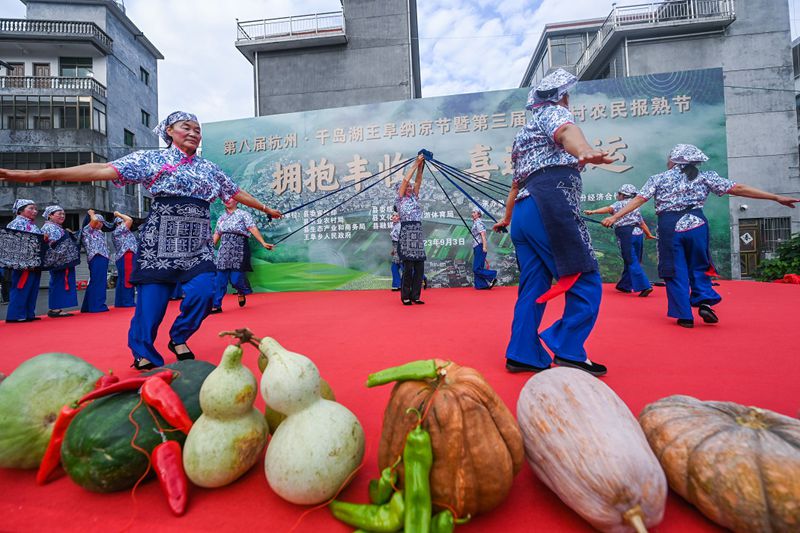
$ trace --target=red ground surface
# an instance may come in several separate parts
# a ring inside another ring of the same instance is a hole
[[[508,374],[502,366],[517,288],[499,287],[487,292],[468,289],[435,289],[424,292],[425,306],[402,307],[397,293],[378,291],[261,294],[250,297],[246,308],[238,309],[233,296],[226,297],[223,314],[210,316],[189,343],[200,358],[217,363],[226,343],[216,335],[221,330],[247,326],[260,336],[273,336],[289,349],[312,357],[335,391],[338,400],[357,415],[366,432],[366,462],[350,486],[340,495],[343,500],[366,502],[368,479],[377,476],[377,454],[382,418],[391,388],[366,389],[362,383],[369,372],[415,359],[434,357],[446,358],[479,369],[514,413],[518,393],[531,374]],[[735,401],[795,416],[800,406],[800,360],[798,346],[800,286],[723,281],[719,289],[725,300],[717,307],[721,322],[712,326],[699,322],[693,330],[679,328],[666,315],[665,289],[659,288],[647,299],[615,292],[612,286],[605,286],[600,317],[588,345],[590,357],[610,367],[605,380],[637,415],[646,404],[672,394],[688,394],[704,400]],[[98,494],[87,492],[64,477],[41,488],[34,483],[34,471],[0,470],[0,531],[242,531],[247,530],[290,531],[349,531],[322,509],[309,514],[296,524],[306,508],[284,502],[270,490],[261,463],[229,487],[213,490],[193,487],[187,514],[181,518],[172,517],[157,482],[149,481],[139,487],[135,503],[129,492]],[[124,377],[132,373],[125,338],[132,310],[114,309],[110,313],[22,324],[0,324],[0,371],[8,375],[20,362],[45,351],[61,351],[76,354],[104,370],[111,369]],[[591,531],[590,527],[541,483],[526,464],[514,483],[511,495],[500,508],[465,525],[458,531]],[[654,530],[660,532],[714,531],[719,529],[675,494],[670,494],[663,523]],[[166,349],[168,327],[178,308],[172,303],[157,343],[169,361],[175,360]],[[562,312],[562,299],[549,305],[544,323],[549,324]],[[249,350],[245,361],[258,375],[255,351]]]

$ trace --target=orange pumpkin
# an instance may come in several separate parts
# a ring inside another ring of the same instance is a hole
[[[493,509],[505,499],[510,490],[514,476],[522,467],[524,455],[521,433],[513,415],[480,373],[473,369],[437,359],[437,366],[445,366],[438,378],[421,381],[403,381],[395,385],[385,412],[379,452],[379,465],[381,469],[391,466],[402,453],[407,432],[417,424],[418,416],[406,410],[413,407],[422,412],[428,411],[422,426],[430,433],[433,451],[433,463],[430,476],[433,504],[440,508],[447,506],[459,516],[476,515]],[[401,464],[399,471],[401,487],[404,473]]]
[[[800,421],[774,412],[729,402],[704,402],[688,396],[674,395],[645,406],[639,419],[649,442],[665,471],[670,487],[698,508],[710,519],[725,527],[742,532],[800,532]]]
[[[558,495],[560,499],[598,530],[610,533],[622,533],[654,526],[663,519],[667,494],[667,483],[663,472],[634,416],[618,396],[600,380],[580,370],[560,367],[537,374],[525,384],[518,399],[517,416],[523,435],[527,460],[539,479]]]

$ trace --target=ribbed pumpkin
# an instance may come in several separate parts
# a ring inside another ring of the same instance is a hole
[[[433,464],[430,477],[433,503],[450,507],[459,516],[480,514],[498,506],[508,496],[514,476],[522,467],[524,455],[521,434],[512,414],[478,371],[437,359],[437,366],[447,366],[437,379],[399,382],[394,387],[384,415],[382,434],[379,450],[379,465],[381,469],[391,466],[402,453],[407,432],[418,422],[417,414],[405,412],[412,407],[422,412],[429,410],[422,426],[431,434],[433,453]],[[404,473],[401,464],[399,471],[401,487]]]
[[[665,470],[670,487],[701,510],[708,518],[729,529],[742,532],[800,532],[800,421],[774,412],[729,402],[704,402],[688,396],[674,395],[645,406],[639,419],[649,442]]]
[[[522,389],[517,403],[517,418],[523,434],[526,457],[536,475],[568,505],[598,530],[617,533],[644,530],[643,526],[654,526],[662,520],[667,496],[667,483],[663,472],[635,418],[619,397],[603,382],[580,370],[560,367],[540,373],[531,378]]]

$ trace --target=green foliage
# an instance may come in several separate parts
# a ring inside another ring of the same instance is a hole
[[[760,281],[770,281],[782,278],[786,274],[796,274],[800,273],[800,233],[794,235],[791,239],[779,245],[777,252],[778,258],[764,260],[759,266],[756,273],[755,278]]]

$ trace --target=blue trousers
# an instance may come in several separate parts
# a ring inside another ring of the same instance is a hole
[[[18,270],[12,270],[10,294],[6,320],[15,321],[29,319],[33,319],[36,315],[35,311],[39,288],[41,273],[37,271],[29,271],[27,279],[22,288],[18,288],[19,281],[22,276],[24,271]]]
[[[675,232],[673,240],[673,255],[675,275],[665,279],[668,303],[668,316],[680,319],[692,319],[692,308],[704,303],[714,305],[720,302],[722,298],[713,288],[711,278],[705,273],[711,265],[708,255],[708,244],[709,230],[708,224],[683,232]]]
[[[227,271],[217,271],[215,281],[215,292],[213,302],[213,307],[221,307],[223,298],[227,291],[228,284],[232,285],[238,294],[242,294],[247,295],[253,292],[250,286],[245,272],[225,270]]]
[[[475,289],[485,289],[491,286],[491,282],[497,277],[497,271],[484,268],[487,255],[483,250],[482,244],[479,244],[473,247],[473,263],[474,285]]]
[[[132,352],[134,359],[143,358],[158,366],[165,364],[163,358],[156,349],[154,344],[159,326],[163,320],[171,296],[176,285],[167,283],[140,283],[138,287],[138,293],[135,312],[131,322],[128,338],[128,345]],[[214,292],[214,284],[215,272],[204,272],[182,284],[185,296],[180,305],[180,313],[171,327],[169,334],[172,341],[176,344],[183,344],[196,332],[210,311]]]
[[[81,308],[81,313],[92,313],[105,312],[109,310],[106,304],[107,275],[109,259],[100,255],[95,255],[89,262],[90,280],[85,292]]]
[[[171,300],[178,300],[184,297],[183,285],[180,281],[174,284],[173,292],[169,295]]]
[[[624,266],[622,274],[617,287],[624,290],[639,292],[646,289],[651,288],[650,282],[641,265],[643,253],[643,245],[644,235],[635,235],[631,237],[631,248],[630,261],[626,263],[624,254],[623,256]]]
[[[542,345],[543,340],[555,355],[568,360],[585,361],[587,357],[584,345],[596,321],[602,293],[602,283],[598,271],[583,273],[565,295],[565,309],[561,319],[539,334],[539,328],[546,305],[535,303],[536,299],[550,288],[553,280],[557,273],[549,238],[534,199],[526,199],[516,204],[513,212],[510,235],[514,244],[520,271],[518,298],[515,305],[511,336],[505,356],[511,360],[539,367],[547,367],[552,359]]]
[[[51,310],[68,308],[78,306],[76,283],[75,267],[70,268],[50,271],[49,292],[48,297],[49,301],[48,305]]]
[[[397,289],[401,288],[402,272],[402,264],[391,262],[392,284],[392,288]]]

